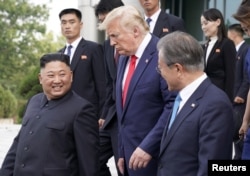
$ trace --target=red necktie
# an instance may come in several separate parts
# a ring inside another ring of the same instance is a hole
[[[132,55],[131,58],[129,65],[129,68],[125,82],[123,92],[123,98],[122,96],[123,103],[123,107],[125,104],[126,98],[128,89],[130,82],[131,79],[133,75],[135,69],[136,61],[137,57],[134,55]]]

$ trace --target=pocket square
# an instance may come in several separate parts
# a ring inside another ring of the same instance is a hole
[[[168,28],[163,28],[162,31],[165,32],[169,32]]]
[[[216,49],[215,51],[216,53],[220,53],[220,49]]]
[[[85,55],[81,55],[81,59],[85,60],[86,58],[87,60],[87,56]]]

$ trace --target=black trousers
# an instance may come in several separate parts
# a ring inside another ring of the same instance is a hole
[[[104,128],[106,129],[100,129],[100,158],[99,156],[100,162],[100,176],[111,176],[111,174],[108,166],[107,165],[109,159],[114,155],[116,167],[117,167],[118,158],[118,125],[117,118],[113,118],[109,124]],[[118,176],[122,176],[122,175],[118,170],[118,168],[117,168],[117,172]]]

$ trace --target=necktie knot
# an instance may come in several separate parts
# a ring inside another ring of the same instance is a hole
[[[71,50],[73,46],[72,45],[68,45],[67,50],[67,55],[70,56],[71,56]]]
[[[131,57],[131,62],[134,63],[136,62],[137,56],[133,55]]]
[[[146,21],[148,24],[149,25],[151,24],[149,23],[153,20],[151,18],[147,18]]]

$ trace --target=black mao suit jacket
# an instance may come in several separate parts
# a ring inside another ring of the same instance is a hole
[[[48,102],[47,99],[43,93],[38,94],[31,98],[28,104],[24,115],[20,132],[14,140],[12,145],[3,163],[0,173],[1,176],[98,176],[98,168],[99,163],[98,156],[98,147],[99,141],[98,128],[98,124],[96,120],[94,108],[89,102],[83,99],[78,95],[70,91],[62,98]]]

